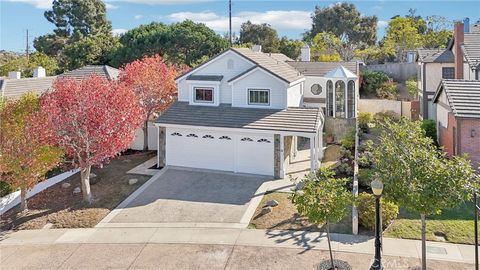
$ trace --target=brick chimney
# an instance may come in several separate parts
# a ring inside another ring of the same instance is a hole
[[[454,39],[453,52],[455,56],[455,79],[463,79],[464,77],[464,55],[461,46],[463,45],[464,41],[464,23],[462,22],[456,22],[454,26]]]

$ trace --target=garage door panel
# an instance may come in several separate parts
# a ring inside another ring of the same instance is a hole
[[[242,172],[249,173],[253,172],[257,174],[269,175],[273,175],[273,166],[274,162],[273,147],[273,136],[240,136],[238,140],[237,159],[236,157],[237,165],[237,171]]]

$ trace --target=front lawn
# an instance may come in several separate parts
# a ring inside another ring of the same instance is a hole
[[[102,168],[93,168],[92,172],[97,175],[95,178],[96,183],[91,185],[91,189],[94,201],[91,205],[85,205],[82,200],[82,193],[73,194],[73,189],[80,186],[80,177],[78,173],[55,185],[39,193],[28,200],[28,206],[29,210],[25,213],[18,213],[18,207],[13,208],[0,217],[0,230],[6,230],[13,229],[17,230],[30,229],[39,229],[43,228],[47,225],[52,228],[78,228],[93,227],[121,202],[140,186],[150,178],[151,176],[127,174],[127,171],[144,162],[156,155],[152,152],[147,153],[137,153],[119,156]],[[133,185],[129,185],[128,181],[133,178],[138,179],[137,183]],[[61,186],[64,183],[70,183],[70,187],[65,188]]]
[[[250,228],[280,230],[295,230],[318,231],[325,231],[322,227],[310,223],[305,217],[301,217],[298,213],[295,206],[290,199],[291,193],[277,192],[272,192],[266,194],[257,208],[249,226]],[[351,226],[351,214],[349,213],[343,220],[336,224],[331,224],[331,232],[338,233],[351,234],[352,231]],[[262,209],[269,200],[276,200],[280,205],[273,207],[272,212],[262,215],[260,214]]]
[[[445,210],[439,215],[427,217],[426,227],[427,231],[427,240],[434,241],[443,241],[443,239],[447,242],[465,244],[474,244],[474,224],[473,219],[474,207],[473,203],[469,202],[461,205],[461,206],[455,209]],[[420,231],[421,225],[420,216],[418,216],[401,209],[398,219],[393,222],[389,228],[385,231],[384,236],[389,237],[412,239],[421,239]]]

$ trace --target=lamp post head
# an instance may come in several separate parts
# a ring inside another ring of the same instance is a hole
[[[383,191],[383,183],[376,177],[371,183],[371,188],[375,196],[381,196]]]

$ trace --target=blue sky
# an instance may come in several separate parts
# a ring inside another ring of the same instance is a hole
[[[155,21],[170,23],[187,19],[205,23],[220,34],[225,33],[228,28],[228,0],[105,0],[108,11],[108,18],[112,21],[114,32],[120,33],[139,25]],[[311,1],[263,0],[259,1],[233,0],[233,28],[237,34],[241,23],[247,20],[257,23],[269,23],[278,31],[281,36],[285,35],[291,38],[300,38],[302,33],[311,27],[310,15],[316,5],[325,6],[333,4],[338,1]],[[37,36],[52,32],[53,26],[43,16],[43,12],[51,6],[51,0],[0,0],[0,49],[19,52],[25,49],[25,30],[30,29],[30,40]],[[395,15],[405,15],[410,8],[415,8],[418,14],[423,16],[440,15],[450,20],[460,20],[466,17],[470,18],[472,22],[480,19],[480,5],[478,1],[427,1],[421,0],[409,1],[374,0],[376,1],[348,1],[355,4],[362,14],[369,15],[375,15],[379,18],[378,33],[382,37],[389,19]]]

